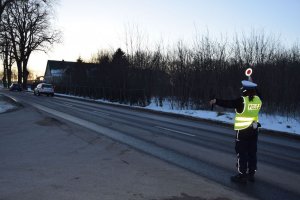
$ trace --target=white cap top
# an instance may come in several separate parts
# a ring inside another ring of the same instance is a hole
[[[249,89],[257,87],[257,84],[250,81],[244,80],[243,79],[242,84],[243,88],[249,88]]]

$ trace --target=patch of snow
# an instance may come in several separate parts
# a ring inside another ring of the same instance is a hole
[[[3,113],[11,109],[14,109],[16,107],[11,104],[4,101],[0,100],[0,113]]]
[[[300,124],[299,120],[293,118],[289,118],[277,115],[269,115],[263,114],[261,115],[260,116],[260,121],[262,122],[262,126],[269,130],[272,130],[286,132],[290,133],[299,134],[300,136]]]

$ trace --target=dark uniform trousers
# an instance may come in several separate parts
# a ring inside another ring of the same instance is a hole
[[[237,131],[236,134],[236,140],[235,149],[237,156],[237,168],[240,174],[244,174],[245,175],[246,173],[254,175],[257,168],[257,157],[256,155],[257,151],[257,147],[258,129],[253,129],[253,127],[251,126],[247,128],[246,129]]]

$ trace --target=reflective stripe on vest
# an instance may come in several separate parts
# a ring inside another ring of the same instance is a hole
[[[236,111],[236,114],[234,126],[234,130],[242,130],[248,128],[254,121],[257,122],[258,122],[258,114],[260,110],[262,103],[259,97],[255,95],[252,101],[249,101],[249,97],[243,97],[244,108],[242,113],[237,113]]]

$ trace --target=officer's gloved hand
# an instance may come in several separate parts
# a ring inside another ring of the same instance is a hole
[[[209,101],[209,103],[210,105],[214,105],[216,103],[216,99],[213,99]]]

